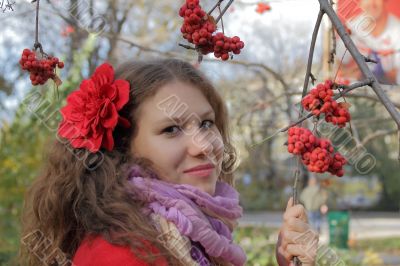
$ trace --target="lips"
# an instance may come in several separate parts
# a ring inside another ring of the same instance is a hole
[[[185,170],[184,173],[187,173],[199,171],[210,170],[216,167],[214,165],[210,163],[211,164],[207,164],[199,165],[195,167]]]

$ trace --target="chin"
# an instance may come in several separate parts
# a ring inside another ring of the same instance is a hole
[[[217,178],[210,176],[211,177],[205,179],[191,178],[181,179],[179,183],[182,184],[187,184],[197,188],[198,189],[213,196],[215,194],[216,186],[217,181],[216,183]]]
[[[215,193],[216,185],[215,183],[213,184],[207,184],[203,186],[202,186],[198,188],[202,190],[202,191],[207,193],[211,195],[212,197]]]

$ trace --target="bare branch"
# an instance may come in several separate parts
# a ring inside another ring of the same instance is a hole
[[[400,163],[400,127],[398,127],[398,138],[399,142],[398,140],[399,145],[398,160]]]
[[[362,87],[367,85],[371,85],[372,81],[372,80],[367,79],[367,80],[355,83],[350,86],[341,86],[347,88],[343,90],[343,91],[333,97],[335,100],[345,95],[349,92],[357,88]],[[309,115],[300,118],[300,119],[286,127],[280,130],[280,132],[284,132],[286,131],[291,127],[295,126],[302,123],[305,120],[313,116],[313,114],[311,113],[307,114]]]
[[[393,130],[379,130],[375,131],[371,134],[367,135],[362,141],[361,144],[364,145],[368,143],[370,141],[378,137],[393,134],[395,133],[399,130],[395,129],[391,129]]]
[[[220,22],[219,21],[222,17],[233,2],[233,0],[230,0],[226,6],[224,8],[218,17],[217,16],[216,23]]]
[[[109,48],[107,58],[111,59],[115,49],[117,45],[117,40],[115,37],[120,35],[121,33],[122,28],[128,17],[128,15],[134,5],[134,2],[129,2],[127,6],[124,7],[123,15],[122,16],[120,20],[118,20],[118,15],[117,17],[118,10],[114,2],[111,2],[111,6],[108,8],[111,8],[113,17],[114,17],[115,21],[115,27],[110,33],[114,36],[111,38],[109,38]]]
[[[208,13],[208,15],[212,15],[211,14],[215,9],[216,8],[219,6],[220,6],[220,4],[225,0],[218,0],[218,1],[211,9]]]
[[[349,86],[343,85],[337,85],[337,88],[342,88],[345,90],[341,91],[338,95],[336,95],[333,97],[335,100],[346,94],[351,91],[357,88],[367,86],[371,86],[373,82],[373,79],[369,78],[366,79],[366,80],[358,82],[356,82]]]
[[[40,0],[37,0],[36,7],[36,11],[35,34],[35,39],[34,48],[40,48],[41,53],[43,53],[42,47],[40,43],[39,42],[39,12],[39,8]]]
[[[260,63],[252,63],[243,61],[235,60],[227,60],[229,61],[224,61],[232,64],[236,64],[248,67],[257,67],[261,68],[272,75],[272,76],[280,82],[285,90],[289,90],[290,89],[289,86],[281,75],[275,71],[271,68],[264,64]],[[212,62],[220,62],[217,60],[209,59],[205,59],[205,61]]]
[[[222,16],[221,17],[221,25],[222,33],[225,34],[224,30],[224,26]],[[218,9],[221,15],[221,8],[219,4]]]
[[[196,50],[196,48],[189,45],[187,45],[179,43],[178,45],[187,49]]]
[[[333,64],[334,64],[335,57],[336,53],[337,44],[336,37],[335,29],[332,24],[331,26],[331,30],[330,30],[332,41],[332,45],[330,53],[330,58],[328,62],[328,63]],[[333,9],[334,2],[332,1],[334,0],[330,0],[330,3]]]
[[[319,0],[320,6],[323,11],[328,15],[342,40],[359,67],[365,78],[371,78],[373,81],[371,85],[372,88],[382,103],[395,121],[398,127],[400,128],[400,114],[385,93],[377,80],[368,67],[363,56],[359,51],[349,36],[340,20],[330,4],[329,4],[328,0]]]
[[[311,72],[313,57],[316,41],[318,33],[322,20],[324,13],[325,12],[321,9],[318,14],[317,20],[314,29],[312,36],[311,44],[310,47],[308,60],[306,73],[303,87],[302,98],[304,98],[307,93],[308,86],[310,77],[311,77]],[[302,106],[300,106],[299,119],[303,114],[303,110],[304,110]]]
[[[122,42],[126,43],[143,51],[148,52],[155,53],[162,56],[169,57],[176,57],[189,60],[193,58],[186,56],[181,53],[170,52],[166,52],[151,48],[141,45],[133,41],[123,37],[119,36],[115,38]],[[254,67],[261,68],[265,71],[269,73],[277,80],[281,83],[285,91],[289,91],[290,88],[282,76],[271,68],[266,65],[259,63],[251,63],[243,61],[235,60],[228,60],[227,63],[241,65],[247,67]],[[216,63],[220,63],[220,60],[208,58],[202,59],[207,62]],[[100,35],[106,37],[114,37],[114,36],[103,31]]]

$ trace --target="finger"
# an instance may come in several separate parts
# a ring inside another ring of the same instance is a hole
[[[289,244],[314,245],[319,242],[319,238],[318,234],[314,231],[310,230],[305,232],[285,231],[281,232],[282,237],[282,241],[281,244],[285,250],[287,246]]]
[[[302,265],[308,264],[312,264],[316,259],[317,251],[317,246],[315,245],[307,245],[289,244],[286,249],[285,253],[289,253],[289,257],[292,258],[293,256],[297,256],[302,263]]]
[[[284,250],[286,250],[288,244],[294,244],[296,239],[299,237],[299,233],[291,231],[286,230],[281,232],[282,238],[282,240],[281,245]]]
[[[299,204],[296,205],[291,207],[290,207],[286,210],[283,217],[285,221],[291,217],[294,217],[302,219],[304,222],[308,222],[306,211],[303,205]]]
[[[299,232],[302,233],[312,229],[311,228],[310,225],[302,220],[303,219],[293,217],[291,217],[286,220],[286,222],[285,220],[281,230],[286,230]]]
[[[293,206],[293,197],[290,197],[287,204],[286,209],[287,211],[288,209],[288,208]]]
[[[291,260],[293,256],[288,252],[287,252],[285,248],[284,250],[282,246],[281,245],[278,249],[278,254],[279,252],[280,256],[282,256],[287,263]]]

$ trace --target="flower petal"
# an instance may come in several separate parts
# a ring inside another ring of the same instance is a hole
[[[106,84],[101,87],[101,92],[103,96],[111,101],[113,101],[117,96],[117,87],[112,84]]]
[[[124,80],[116,80],[113,84],[117,87],[118,95],[117,99],[114,102],[117,110],[120,110],[129,100],[130,85],[128,81]]]
[[[106,106],[105,106],[101,113],[101,118],[102,122],[101,123],[104,128],[109,128],[114,129],[118,122],[118,113],[113,103],[110,103]]]
[[[92,96],[96,95],[96,84],[90,79],[86,79],[81,82],[79,90],[79,93],[86,98],[89,97],[94,97]]]
[[[118,119],[118,124],[122,125],[121,126],[125,128],[129,128],[131,125],[130,121],[127,119],[123,117],[119,116]]]
[[[84,97],[84,93],[82,93],[82,91],[78,89],[78,90],[73,91],[67,98],[67,105],[70,105],[78,107],[84,106],[84,100],[83,102]]]
[[[61,113],[64,120],[69,120],[69,116],[73,113],[74,109],[72,105],[67,105],[65,106],[60,109],[60,113]]]
[[[112,83],[114,79],[114,70],[112,66],[108,63],[104,63],[98,67],[96,69],[92,77],[91,78],[95,84],[97,88],[99,88],[105,84],[110,83]]]
[[[106,134],[103,135],[103,138],[102,147],[106,148],[109,152],[110,151],[112,150],[114,146],[114,142],[112,134],[112,130],[111,129],[107,129],[109,130],[106,130]]]
[[[129,82],[124,80],[116,80],[114,83],[114,69],[110,64],[104,63],[96,69],[91,78],[82,81],[78,90],[73,91],[67,98],[67,105],[60,110],[64,120],[60,123],[58,131],[59,135],[69,139],[71,144],[75,148],[86,148],[92,152],[96,152],[103,146],[108,150],[112,150],[114,143],[112,132],[119,122],[123,127],[130,127],[130,122],[126,119],[119,116],[118,112],[129,100]]]

